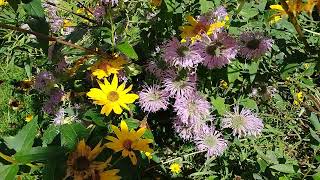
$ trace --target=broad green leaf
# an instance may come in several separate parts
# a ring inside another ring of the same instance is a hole
[[[257,161],[260,167],[260,171],[263,172],[265,172],[266,168],[267,168],[268,164],[266,161],[261,158],[258,158]]]
[[[177,1],[173,0],[164,0],[165,3],[167,8],[168,12],[173,12],[175,8],[175,2]]]
[[[133,47],[126,41],[127,42],[125,42],[121,44],[117,45],[117,49],[128,57],[132,59],[133,59],[137,60],[138,58],[138,56],[135,51]]]
[[[69,149],[74,149],[77,144],[81,139],[85,139],[88,137],[89,133],[88,129],[85,128],[82,124],[78,123],[73,123],[75,124],[66,124],[61,126],[61,144]]]
[[[14,155],[15,160],[19,162],[20,163],[28,163],[36,161],[45,161],[51,158],[52,159],[54,159],[62,156],[66,153],[64,149],[62,147],[58,146],[52,146],[48,147],[34,147],[27,151],[23,151],[19,152]]]
[[[18,8],[18,4],[19,4],[22,2],[19,0],[8,0],[9,5],[10,5],[16,12]]]
[[[227,69],[228,73],[228,81],[231,83],[235,82],[237,79],[241,80],[240,77],[241,72],[242,68],[241,67],[241,63],[237,62],[239,61],[234,61],[233,63],[229,65]]]
[[[134,129],[138,128],[140,124],[139,125],[140,121],[139,120],[131,118],[126,119],[124,120],[126,123],[129,129]]]
[[[31,0],[31,1],[25,4],[23,4],[23,6],[27,14],[34,17],[43,18],[45,17],[44,12],[44,10],[41,3],[41,0]]]
[[[309,119],[311,123],[315,128],[316,131],[320,132],[320,123],[318,118],[315,113],[312,112],[309,118]]]
[[[299,64],[297,63],[291,63],[293,64],[289,64],[285,66],[280,70],[282,79],[285,79],[291,75],[289,74],[291,74],[296,71],[299,66]]]
[[[19,168],[19,166],[17,165],[3,165],[5,166],[0,166],[0,179],[3,180],[12,180],[16,179],[15,176],[17,175]]]
[[[33,120],[28,123],[20,130],[16,136],[11,136],[2,138],[5,140],[5,141],[8,147],[15,150],[17,152],[21,151],[22,150],[27,150],[31,148],[34,142],[34,138],[35,138],[38,131],[38,120],[37,115]]]
[[[320,180],[320,172],[315,173],[317,174],[312,175],[313,180]]]
[[[54,139],[60,132],[59,127],[53,124],[49,125],[47,129],[45,131],[42,138],[43,144],[46,145],[50,144]]]
[[[64,173],[65,175],[66,166],[65,161],[63,158],[63,156],[52,159],[49,159],[45,165],[42,172],[43,174],[43,180],[58,180],[63,179]]]
[[[258,107],[256,102],[254,100],[247,98],[243,99],[240,100],[240,105],[244,106],[246,108],[253,109],[257,111],[258,111]]]
[[[259,61],[252,61],[254,62],[250,62],[252,63],[247,66],[247,67],[249,71],[250,77],[250,82],[252,83],[254,80],[256,76],[259,66]]]
[[[253,7],[252,6],[250,3],[245,3],[245,4],[239,14],[239,15],[243,16],[246,20],[250,20],[249,19],[254,17],[259,14],[259,12],[257,8]]]
[[[214,7],[214,6],[213,2],[205,0],[201,0],[199,1],[201,13],[204,14],[202,13],[207,13],[208,11]]]
[[[310,128],[309,130],[312,137],[320,143],[320,138],[315,131],[314,131]]]
[[[277,164],[270,167],[270,168],[280,172],[287,173],[296,173],[292,164]]]
[[[94,109],[89,109],[88,112],[87,110],[83,116],[84,117],[83,119],[88,121],[92,121],[97,125],[102,127],[106,127],[106,123],[104,121],[104,116],[103,116]]]
[[[225,99],[220,97],[214,98],[212,96],[211,101],[211,102],[214,107],[218,112],[219,115],[224,115],[225,112],[229,110],[228,109],[225,103]]]

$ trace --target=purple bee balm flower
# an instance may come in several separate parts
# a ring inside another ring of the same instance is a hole
[[[198,51],[202,58],[204,58],[203,64],[210,69],[219,68],[220,68],[230,63],[232,59],[234,59],[237,53],[237,44],[235,39],[230,36],[226,33],[220,32],[222,33],[215,33],[210,36],[210,37],[204,34],[201,41],[196,42],[194,46],[197,46]]]
[[[155,112],[161,110],[161,109],[166,110],[169,103],[167,93],[161,90],[159,85],[153,85],[151,86],[144,86],[144,88],[139,94],[139,103],[144,111],[151,112]]]
[[[235,106],[234,108],[234,112],[233,113],[229,112],[227,112],[222,120],[221,119],[222,124],[222,128],[229,128],[233,129],[233,134],[234,136],[238,135],[238,137],[252,136],[256,136],[260,135],[264,125],[263,124],[262,120],[249,110],[244,108],[239,113],[239,106]]]
[[[265,54],[265,53],[271,49],[273,42],[273,40],[264,36],[262,33],[258,32],[245,32],[240,35],[240,50],[239,52],[240,56],[241,56],[248,59],[253,59],[258,58]]]
[[[101,21],[103,17],[104,15],[105,17],[106,12],[105,11],[105,7],[103,6],[99,6],[97,7],[96,7],[93,13],[94,16],[96,20]]]
[[[156,62],[152,61],[149,61],[146,65],[145,67],[147,72],[148,72],[154,75],[158,78],[161,78],[163,72],[162,69],[159,68]]]
[[[198,150],[202,151],[206,151],[206,157],[209,158],[219,156],[221,156],[223,153],[227,148],[228,144],[226,140],[221,137],[223,136],[220,132],[216,131],[214,127],[203,126],[202,131],[198,133],[198,135],[194,137],[194,141],[196,145]]]
[[[176,72],[172,72],[172,70],[171,69],[168,73],[163,75],[163,81],[164,91],[165,91],[170,95],[168,96],[178,98],[184,97],[188,97],[192,95],[196,90],[195,76],[189,74],[187,77],[183,78],[178,78],[178,76]],[[170,78],[169,75],[169,73],[170,74]],[[175,73],[173,74],[170,73]]]
[[[102,4],[106,5],[111,4],[113,6],[117,5],[118,4],[118,0],[101,0]]]
[[[53,84],[55,79],[52,73],[47,71],[43,71],[41,72],[37,75],[35,79],[35,83],[34,88],[39,91],[41,91],[45,90],[49,86]]]
[[[224,19],[225,21],[227,14],[228,16],[227,11],[223,6],[220,6],[214,10],[207,13],[199,17],[199,21],[200,21],[205,24],[212,24],[219,21],[224,21]]]
[[[210,117],[210,112],[211,108],[210,103],[197,93],[193,93],[192,95],[186,98],[181,97],[176,99],[174,106],[174,109],[181,121],[185,123],[191,123],[193,124],[198,123],[204,119],[206,119]]]
[[[50,92],[50,96],[48,101],[44,104],[43,109],[46,113],[50,114],[54,114],[58,105],[61,101],[64,95],[64,91],[63,91],[59,89],[56,88],[54,89]]]
[[[203,61],[202,57],[194,50],[195,46],[190,44],[192,43],[188,39],[187,42],[181,43],[178,39],[174,37],[173,39],[167,42],[164,46],[164,51],[163,55],[162,55],[165,61],[172,66],[176,66],[184,68],[190,68],[195,67],[195,66]]]
[[[65,110],[64,108],[60,108],[58,112],[55,114],[55,118],[53,120],[53,124],[57,125],[61,125],[65,123],[63,123],[64,121],[65,114]]]

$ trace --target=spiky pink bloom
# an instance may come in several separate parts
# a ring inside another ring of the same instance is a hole
[[[175,37],[174,37],[164,45],[164,51],[162,55],[164,60],[169,64],[172,66],[175,66],[185,68],[190,68],[195,67],[195,66],[203,61],[202,57],[198,54],[198,52],[194,50],[194,47],[188,39],[187,42],[181,42]]]
[[[173,122],[173,126],[175,131],[178,135],[180,137],[184,140],[193,140],[193,139],[196,135],[197,137],[199,133],[201,133],[203,129],[206,125],[205,120],[194,123],[184,123],[179,117],[175,117]]]
[[[221,121],[222,125],[222,128],[229,128],[233,129],[233,135],[236,136],[240,137],[251,136],[257,136],[261,134],[264,124],[263,126],[263,121],[259,118],[252,111],[248,109],[242,108],[242,109],[239,113],[239,106],[235,106],[234,108],[234,112],[227,112],[224,116]]]
[[[232,59],[234,59],[238,51],[238,47],[235,39],[230,36],[226,33],[222,32],[218,32],[211,35],[210,37],[204,34],[201,40],[196,42],[195,45],[198,52],[204,60],[203,59],[203,64],[210,69],[219,68],[220,68],[230,63]]]
[[[47,71],[43,71],[41,72],[37,75],[35,79],[35,83],[34,88],[39,91],[43,91],[47,89],[49,87],[47,86],[52,86],[54,84],[55,78],[53,74],[51,72]]]
[[[199,21],[205,24],[212,24],[219,21],[224,21],[224,19],[225,21],[227,14],[228,16],[227,11],[223,6],[219,6],[219,7],[212,11],[208,11],[210,12],[204,14],[199,17]]]
[[[224,137],[223,136],[220,132],[216,131],[214,127],[209,127],[207,126],[202,129],[201,133],[198,134],[194,139],[194,141],[196,145],[198,150],[202,151],[206,151],[206,157],[209,158],[219,156],[221,156],[223,153],[227,148],[228,144],[226,140],[222,138]]]
[[[174,109],[177,114],[177,115],[181,120],[184,123],[190,123],[194,124],[199,122],[210,117],[210,113],[211,107],[209,102],[204,98],[197,93],[193,93],[191,96],[184,98],[183,97],[177,98],[174,104]]]
[[[103,17],[104,15],[105,17],[106,12],[105,11],[105,7],[103,6],[99,6],[97,7],[96,7],[93,13],[94,16],[97,21],[101,21]]]
[[[43,111],[49,114],[55,114],[56,110],[57,110],[57,106],[58,106],[62,99],[65,94],[65,92],[60,89],[57,88],[53,89],[52,89],[50,93],[50,96],[47,102],[45,104],[44,102]]]
[[[269,52],[271,48],[273,43],[273,40],[264,36],[262,33],[258,32],[245,32],[240,35],[240,43],[239,41],[240,46],[240,50],[239,52],[240,56],[241,56],[248,59],[253,59],[258,58],[265,54],[268,50]]]
[[[143,89],[139,94],[139,103],[143,110],[149,112],[155,112],[161,110],[161,109],[166,110],[169,103],[168,100],[169,99],[167,95],[168,94],[163,91],[162,91],[160,86],[159,85],[155,85],[149,86],[145,85]]]
[[[187,77],[178,77],[178,76],[177,72],[176,72],[171,69],[167,71],[166,70],[163,74],[163,81],[164,91],[165,91],[170,95],[168,96],[180,99],[178,98],[188,97],[192,95],[196,90],[196,83],[195,76],[191,74],[188,74]]]
[[[146,71],[154,75],[155,77],[160,78],[162,77],[163,70],[158,67],[157,63],[153,61],[149,61],[146,65],[145,67]]]

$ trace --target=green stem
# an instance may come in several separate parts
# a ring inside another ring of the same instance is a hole
[[[111,6],[108,10],[108,15],[110,22],[111,30],[111,34],[112,48],[112,53],[114,53],[116,44],[115,42],[115,38],[114,33],[115,35],[115,29],[112,17],[111,10]]]
[[[11,157],[4,154],[0,152],[0,157],[8,162],[12,163],[16,163],[16,161]]]

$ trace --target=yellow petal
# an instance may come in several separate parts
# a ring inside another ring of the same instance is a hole
[[[129,155],[129,151],[125,149],[125,150],[122,151],[122,155],[123,157],[127,157]]]
[[[131,84],[128,88],[121,92],[121,94],[125,94],[132,90],[132,86],[133,87]]]
[[[112,90],[116,90],[118,86],[118,78],[116,74],[114,74],[113,79],[111,83],[111,86]]]
[[[127,132],[129,132],[128,127],[125,121],[123,119],[120,124],[121,130],[123,132],[129,133]]]
[[[87,94],[87,96],[94,100],[98,100],[102,101],[107,100],[107,97],[105,93],[100,89],[96,88],[92,88]]]
[[[104,148],[102,147],[101,146],[101,142],[102,144],[101,140],[90,153],[88,158],[89,160],[93,160],[101,153]]]
[[[115,151],[116,152],[118,152],[124,149],[123,148],[119,143],[108,142],[110,143],[106,143],[105,146],[106,147]]]
[[[146,129],[147,128],[140,128],[136,133],[136,135],[135,133],[137,140],[139,138],[145,133]]]
[[[140,97],[136,94],[126,94],[122,96],[121,101],[123,101],[127,103],[132,103]]]
[[[107,117],[111,112],[112,110],[112,106],[108,105],[110,104],[105,104],[101,110],[101,114],[106,114]]]
[[[137,160],[136,156],[133,151],[130,151],[129,153],[129,157],[133,165],[136,165],[137,164]]]
[[[198,22],[191,16],[187,16],[186,18],[189,23],[193,26],[196,26]]]
[[[123,110],[122,109],[119,104],[120,103],[114,103],[113,107],[113,111],[117,114],[121,114]]]
[[[111,124],[111,128],[115,133],[118,138],[121,137],[121,132],[120,131],[116,126],[112,125]]]
[[[104,139],[106,139],[113,142],[117,142],[118,140],[118,139],[112,136],[108,136]]]

